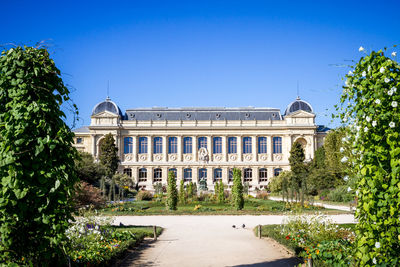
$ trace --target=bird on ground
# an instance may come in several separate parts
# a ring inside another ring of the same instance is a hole
[[[124,226],[124,225],[121,221],[119,225],[120,227]]]
[[[234,225],[232,225],[232,228],[236,228],[236,226]]]
[[[242,228],[245,228],[245,224],[242,224]]]

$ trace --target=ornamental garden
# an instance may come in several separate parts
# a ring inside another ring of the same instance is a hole
[[[361,57],[345,77],[345,83],[335,117],[342,121],[342,126],[331,130],[327,135],[323,146],[317,149],[312,161],[306,161],[304,148],[296,141],[290,149],[290,170],[272,178],[267,188],[250,192],[248,183],[243,182],[242,170],[233,168],[233,186],[228,191],[228,186],[220,181],[210,190],[204,181],[192,183],[177,182],[174,172],[169,172],[167,184],[154,184],[154,192],[143,190],[126,174],[118,173],[119,162],[118,149],[111,134],[107,135],[101,144],[99,161],[95,161],[91,154],[79,152],[73,147],[74,134],[65,123],[64,106],[72,107],[75,115],[79,113],[69,96],[69,91],[62,81],[60,73],[45,47],[12,47],[2,52],[0,59],[0,236],[0,264],[12,266],[101,266],[115,264],[129,248],[136,246],[146,237],[154,236],[153,230],[147,227],[119,226],[112,225],[113,216],[126,215],[253,215],[290,214],[283,225],[262,226],[260,235],[272,238],[293,251],[300,257],[319,266],[398,266],[400,262],[400,147],[398,102],[400,97],[397,91],[400,85],[400,66],[396,59],[395,48],[369,52],[360,46]],[[333,203],[353,207],[358,224],[337,225],[328,220],[326,215],[344,212],[323,208],[323,203]]]

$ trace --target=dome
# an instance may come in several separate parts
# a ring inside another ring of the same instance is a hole
[[[307,102],[303,100],[301,100],[298,96],[297,99],[287,106],[284,115],[288,115],[299,110],[302,110],[308,112],[313,113],[313,109],[311,105]]]
[[[113,113],[117,115],[122,116],[121,110],[119,108],[108,96],[105,101],[98,103],[94,108],[92,112],[92,116],[102,112],[107,111]]]

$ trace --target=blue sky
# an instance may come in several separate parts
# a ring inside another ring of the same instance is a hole
[[[0,44],[12,43],[33,45],[42,40],[47,40],[54,59],[63,76],[64,82],[73,88],[72,98],[78,106],[81,118],[77,126],[89,124],[93,106],[106,98],[108,80],[110,84],[110,96],[124,112],[128,108],[157,106],[172,107],[204,106],[223,107],[240,107],[247,106],[280,108],[283,112],[287,105],[297,97],[297,81],[300,88],[300,97],[311,103],[317,115],[317,123],[333,127],[330,117],[341,92],[342,78],[350,69],[337,65],[347,65],[360,58],[359,47],[376,50],[399,43],[400,29],[400,2],[395,1],[183,1],[14,1],[2,0],[2,31],[0,37]]]

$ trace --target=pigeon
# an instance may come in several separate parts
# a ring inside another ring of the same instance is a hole
[[[236,228],[236,226],[234,225],[232,225],[232,228]]]
[[[124,226],[124,225],[121,221],[119,225],[120,227]]]
[[[245,224],[242,224],[242,228],[245,228]]]

